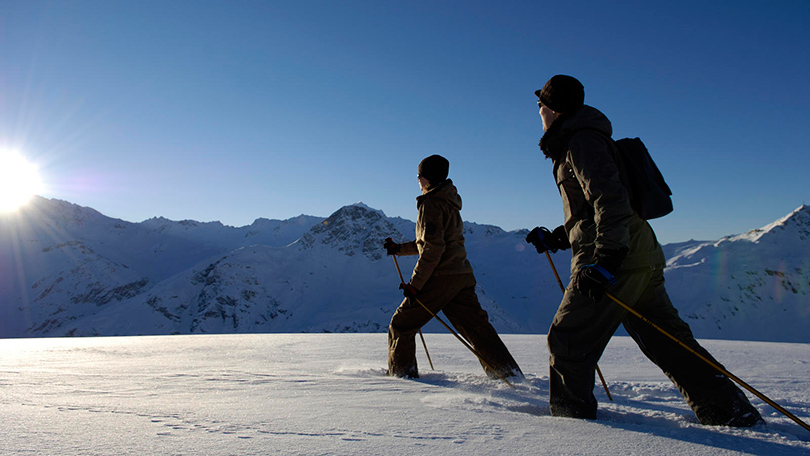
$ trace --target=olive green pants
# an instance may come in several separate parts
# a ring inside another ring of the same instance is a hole
[[[499,378],[498,374],[507,377],[522,375],[519,367],[489,321],[487,312],[482,309],[475,292],[476,281],[473,274],[458,274],[431,277],[416,298],[435,314],[442,311],[456,331],[468,342],[497,373],[491,372],[485,367],[486,374],[493,378]],[[396,310],[390,322],[388,336],[388,375],[418,378],[415,337],[421,327],[431,320],[432,315],[413,299],[405,299]]]
[[[595,419],[597,403],[593,393],[596,364],[613,334],[621,323],[646,356],[660,368],[675,385],[703,424],[724,424],[740,414],[751,412],[758,414],[739,389],[730,379],[647,323],[636,317],[607,297],[596,303],[569,285],[555,316],[548,334],[548,344],[550,356],[550,406],[552,415],[591,419]],[[664,289],[663,264],[654,267],[621,272],[617,275],[618,283],[609,289],[610,293],[689,347],[722,367],[695,339],[687,323],[680,318]]]

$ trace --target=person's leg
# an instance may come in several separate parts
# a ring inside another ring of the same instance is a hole
[[[582,294],[569,285],[555,316],[547,337],[550,356],[550,407],[552,415],[591,419],[596,419],[597,402],[593,393],[596,365],[609,341],[627,313],[622,307],[606,297],[597,302]],[[625,301],[634,302],[639,298],[650,278],[649,273],[621,274],[617,275],[618,283],[609,289],[611,293],[622,296]]]
[[[388,338],[388,375],[400,377],[418,378],[418,370],[416,358],[416,344],[415,337],[418,332],[432,317],[415,299],[404,299],[393,315],[389,325]],[[438,313],[453,296],[454,290],[444,285],[444,281],[430,278],[416,298],[434,313]]]
[[[410,378],[419,378],[415,347],[415,335],[421,327],[430,317],[425,310],[414,308],[406,298],[397,309],[392,317],[388,331],[388,369],[387,374],[392,376]],[[428,318],[424,319],[425,314]]]
[[[647,323],[632,315],[628,315],[624,322],[624,326],[648,358],[661,368],[679,390],[702,424],[715,425],[750,426],[763,421],[760,414],[750,403],[741,390],[725,375]],[[654,271],[648,288],[634,307],[640,314],[702,356],[725,369],[715,358],[696,341],[688,324],[681,319],[664,289],[663,265]]]
[[[443,309],[443,312],[456,330],[479,354],[483,360],[481,364],[488,376],[492,378],[509,377],[523,377],[522,371],[489,321],[487,312],[482,308],[475,291],[476,282],[472,273],[447,277],[453,282],[460,290]],[[487,368],[487,363],[494,371]]]

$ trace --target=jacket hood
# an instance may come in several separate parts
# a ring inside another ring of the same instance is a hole
[[[610,137],[612,136],[612,125],[610,121],[601,111],[585,104],[584,106],[572,114],[561,116],[555,120],[549,129],[544,135],[540,142],[540,147],[548,159],[558,157],[565,152],[569,140],[574,133],[580,130],[587,129],[597,130]]]
[[[426,198],[435,198],[444,200],[448,204],[456,210],[460,211],[462,207],[462,200],[452,180],[448,179],[440,184],[432,188],[426,193],[417,197],[417,208],[421,205]]]

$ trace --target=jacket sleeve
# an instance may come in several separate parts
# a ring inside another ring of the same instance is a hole
[[[582,188],[586,200],[593,209],[593,217],[596,228],[595,249],[625,250],[630,248],[630,223],[634,215],[627,191],[621,181],[619,170],[612,151],[606,139],[600,133],[584,131],[574,135],[569,142],[568,160],[575,175]]]
[[[418,255],[419,253],[417,246],[415,241],[408,241],[410,242],[400,243],[400,249],[398,255],[405,256]]]
[[[428,198],[420,208],[417,224],[418,223],[416,244],[420,255],[413,272],[410,284],[417,289],[421,289],[433,273],[440,261],[445,249],[445,222],[442,211],[438,204]]]

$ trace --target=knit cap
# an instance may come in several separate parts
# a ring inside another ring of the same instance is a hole
[[[553,111],[563,114],[576,112],[584,103],[584,87],[576,78],[565,75],[555,75],[546,83],[542,89],[535,91],[535,94],[541,103]]]
[[[418,167],[418,171],[419,175],[427,179],[431,185],[436,185],[446,180],[449,172],[449,161],[440,155],[431,155],[421,161]]]

